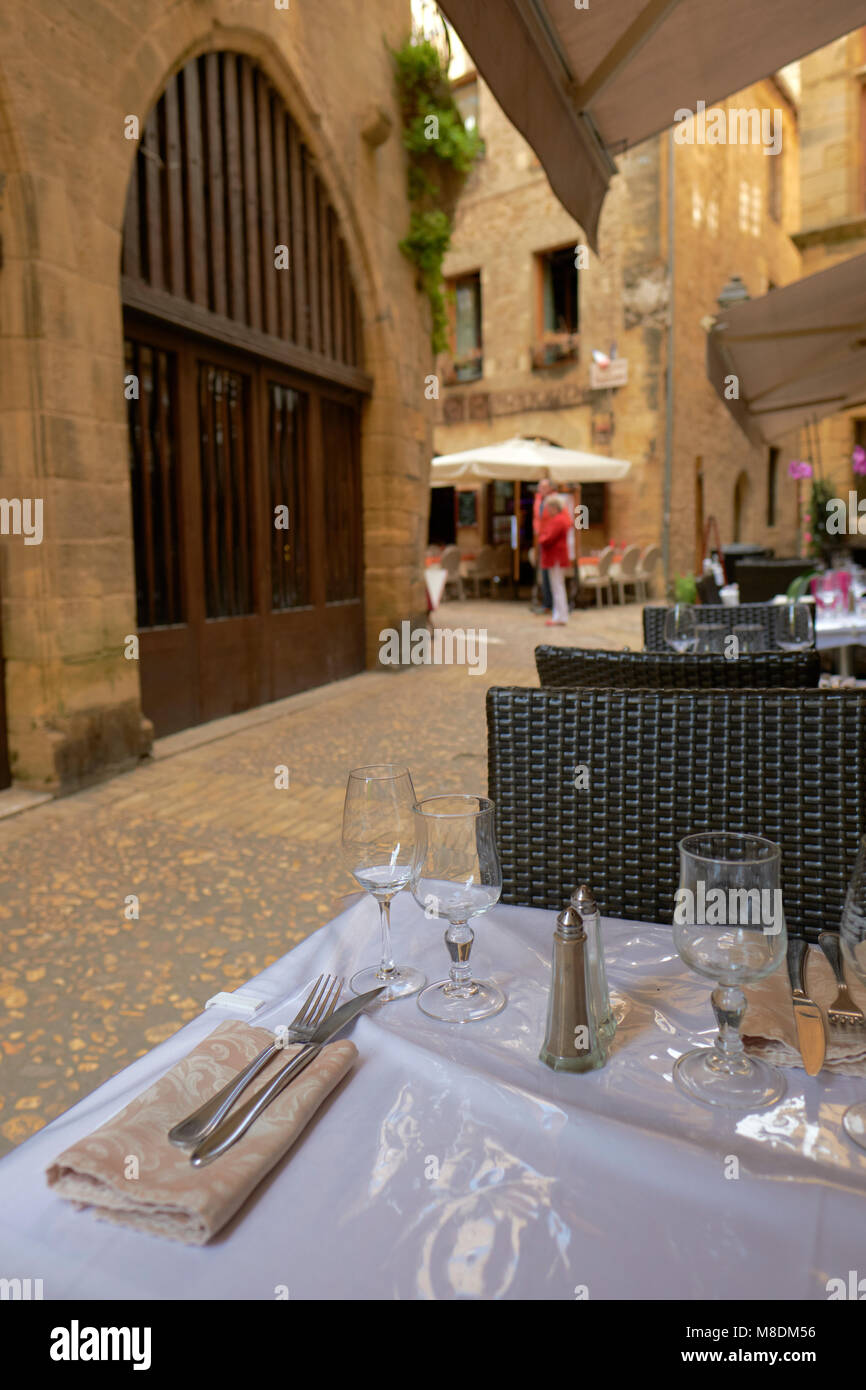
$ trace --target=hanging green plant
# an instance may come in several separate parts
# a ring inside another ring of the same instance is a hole
[[[408,193],[411,209],[409,234],[400,243],[401,252],[417,267],[420,287],[426,292],[432,311],[432,349],[435,354],[448,348],[448,320],[442,282],[442,265],[450,243],[457,200],[461,187],[484,146],[476,130],[467,130],[455,102],[448,76],[440,54],[432,43],[408,39],[400,49],[391,50],[403,126],[402,144],[409,154]]]

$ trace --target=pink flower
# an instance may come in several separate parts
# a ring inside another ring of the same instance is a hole
[[[804,532],[804,541],[807,543],[811,543],[813,539],[811,532]]]
[[[856,445],[852,454],[852,460],[853,470],[855,474],[866,474],[866,449],[859,445]]]
[[[812,467],[810,463],[805,461],[790,461],[788,467],[789,476],[793,479],[803,479],[812,477]]]

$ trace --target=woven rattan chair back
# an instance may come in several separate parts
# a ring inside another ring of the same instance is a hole
[[[490,689],[487,696],[489,793],[496,805],[497,840],[503,868],[503,902],[559,911],[576,885],[589,882],[605,915],[670,924],[678,880],[678,841],[688,833],[707,829],[760,833],[781,845],[782,885],[788,930],[814,939],[819,931],[838,928],[847,885],[866,826],[866,692],[851,690],[619,690],[591,687],[575,689]]]
[[[767,651],[778,650],[775,629],[776,606],[771,604],[745,604],[734,606],[727,606],[720,604],[703,604],[695,607],[696,621],[724,627],[726,636],[730,635],[737,626],[758,624],[763,629]],[[670,608],[662,605],[648,605],[643,610],[644,647],[646,651],[662,652],[669,651],[664,634],[665,617]]]
[[[708,689],[713,688],[817,688],[821,674],[820,657],[816,651],[798,652],[771,652],[743,655],[735,660],[715,655],[595,650],[545,645],[535,648],[535,660],[540,684],[544,687],[571,687],[586,686],[637,689],[660,688]]]

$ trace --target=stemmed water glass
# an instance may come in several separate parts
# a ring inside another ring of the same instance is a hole
[[[666,643],[677,653],[693,652],[696,643],[695,616],[692,605],[685,603],[676,603],[668,611],[665,617],[664,635]]]
[[[847,963],[861,981],[866,985],[866,835],[861,840],[853,874],[849,884],[840,925],[840,938],[843,955]],[[860,1147],[866,1149],[866,1102],[861,1102],[850,1107],[843,1116],[843,1126],[850,1139]]]
[[[446,920],[445,941],[452,962],[449,978],[430,985],[418,996],[420,1009],[434,1019],[452,1022],[466,1022],[486,1018],[499,1012],[506,1003],[505,993],[494,984],[473,979],[469,962],[474,933],[468,922],[488,910],[501,898],[502,876],[494,835],[494,804],[488,798],[472,795],[437,795],[415,805],[416,846],[411,889],[426,917]]]
[[[352,977],[350,984],[356,994],[362,994],[383,984],[387,987],[379,999],[387,1001],[413,994],[426,983],[426,977],[415,968],[394,964],[391,945],[390,906],[393,897],[410,883],[415,846],[416,827],[413,809],[417,797],[407,768],[385,764],[355,769],[349,773],[343,811],[342,852],[345,865],[360,884],[379,903],[381,931],[381,965],[363,969]]]
[[[747,1003],[741,985],[754,982],[773,972],[785,957],[787,941],[780,886],[780,847],[756,835],[707,831],[685,837],[680,843],[680,882],[674,915],[673,936],[678,955],[696,972],[718,983],[711,996],[719,1032],[713,1047],[696,1049],[680,1057],[674,1068],[674,1081],[686,1094],[705,1103],[750,1111],[774,1105],[785,1093],[785,1080],[778,1069],[745,1053],[740,1030]]]
[[[791,601],[779,606],[774,616],[776,643],[780,649],[788,651],[802,651],[814,646],[814,638],[810,605],[800,601]]]

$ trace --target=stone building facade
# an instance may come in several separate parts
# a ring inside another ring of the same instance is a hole
[[[812,274],[848,258],[866,253],[866,28],[862,28],[800,60],[801,156],[800,160],[801,220],[794,239],[802,255],[803,274]],[[802,457],[811,458],[817,454],[824,471],[842,497],[859,484],[850,465],[854,444],[866,447],[866,402],[861,408],[831,416],[818,423],[817,432],[803,432]]]
[[[188,72],[187,100],[197,61],[209,54],[234,54],[231,63],[247,63],[275,112],[286,112],[297,132],[320,217],[328,220],[329,254],[346,258],[358,306],[357,365],[329,364],[324,346],[282,341],[270,326],[269,348],[302,393],[305,379],[349,383],[360,410],[363,590],[352,599],[360,635],[354,667],[374,659],[380,628],[425,610],[421,560],[426,526],[430,420],[423,380],[429,370],[429,314],[398,245],[408,226],[404,158],[387,46],[401,43],[410,25],[404,0],[380,0],[373,23],[350,0],[330,0],[327,6],[212,0],[106,0],[106,4],[58,7],[45,1],[0,0],[0,474],[4,499],[42,499],[45,531],[39,545],[9,533],[0,540],[0,574],[7,727],[12,779],[35,788],[65,789],[130,764],[149,747],[154,725],[142,696],[141,661],[130,658],[130,638],[140,627],[136,608],[135,509],[131,497],[124,319],[130,304],[121,296],[121,252],[140,143],[147,140],[149,114],[181,71]],[[224,328],[234,352],[259,351],[265,325],[255,332],[229,323],[228,310],[178,306],[182,295],[159,290],[175,325],[187,318],[200,323],[209,352]],[[205,251],[200,228],[177,264],[188,286]],[[329,677],[300,663],[288,674],[283,692]],[[262,618],[270,604],[256,556],[248,561]],[[319,233],[327,224],[309,228],[308,256],[326,264]],[[335,501],[328,494],[327,470],[316,495],[326,515]],[[144,293],[135,301],[152,328],[158,322]],[[170,183],[176,163],[157,158],[160,178]],[[141,231],[153,239],[173,234],[157,222]],[[329,588],[312,595],[318,611],[328,609]],[[230,178],[230,129],[221,155]],[[266,261],[273,247],[261,222]],[[186,152],[190,169],[205,155]],[[205,207],[216,197],[207,183]]]
[[[543,437],[557,444],[626,459],[633,465],[626,479],[607,484],[603,527],[591,527],[586,544],[662,542],[667,450],[670,446],[670,574],[689,573],[698,565],[704,524],[714,516],[722,544],[736,540],[766,543],[780,554],[797,552],[796,494],[783,486],[780,459],[790,457],[750,445],[706,380],[704,358],[705,320],[718,313],[716,298],[732,274],[740,275],[753,296],[800,276],[800,257],[789,233],[799,227],[797,197],[798,125],[791,94],[781,81],[764,81],[718,105],[780,112],[781,154],[768,156],[759,145],[678,143],[669,132],[622,154],[601,215],[598,256],[584,251],[585,268],[578,267],[579,326],[571,354],[550,365],[539,352],[538,263],[551,249],[583,246],[582,230],[558,204],[533,153],[478,78],[475,83],[479,128],[487,148],[461,196],[454,240],[444,270],[455,286],[480,271],[483,376],[445,386],[435,436],[437,453],[449,453],[517,435]],[[628,364],[625,385],[606,389],[592,383],[592,351],[609,355],[612,349]],[[670,441],[666,416],[669,352],[673,351],[673,417]],[[472,82],[472,75],[457,82],[458,97]],[[448,381],[448,360],[439,367]]]

